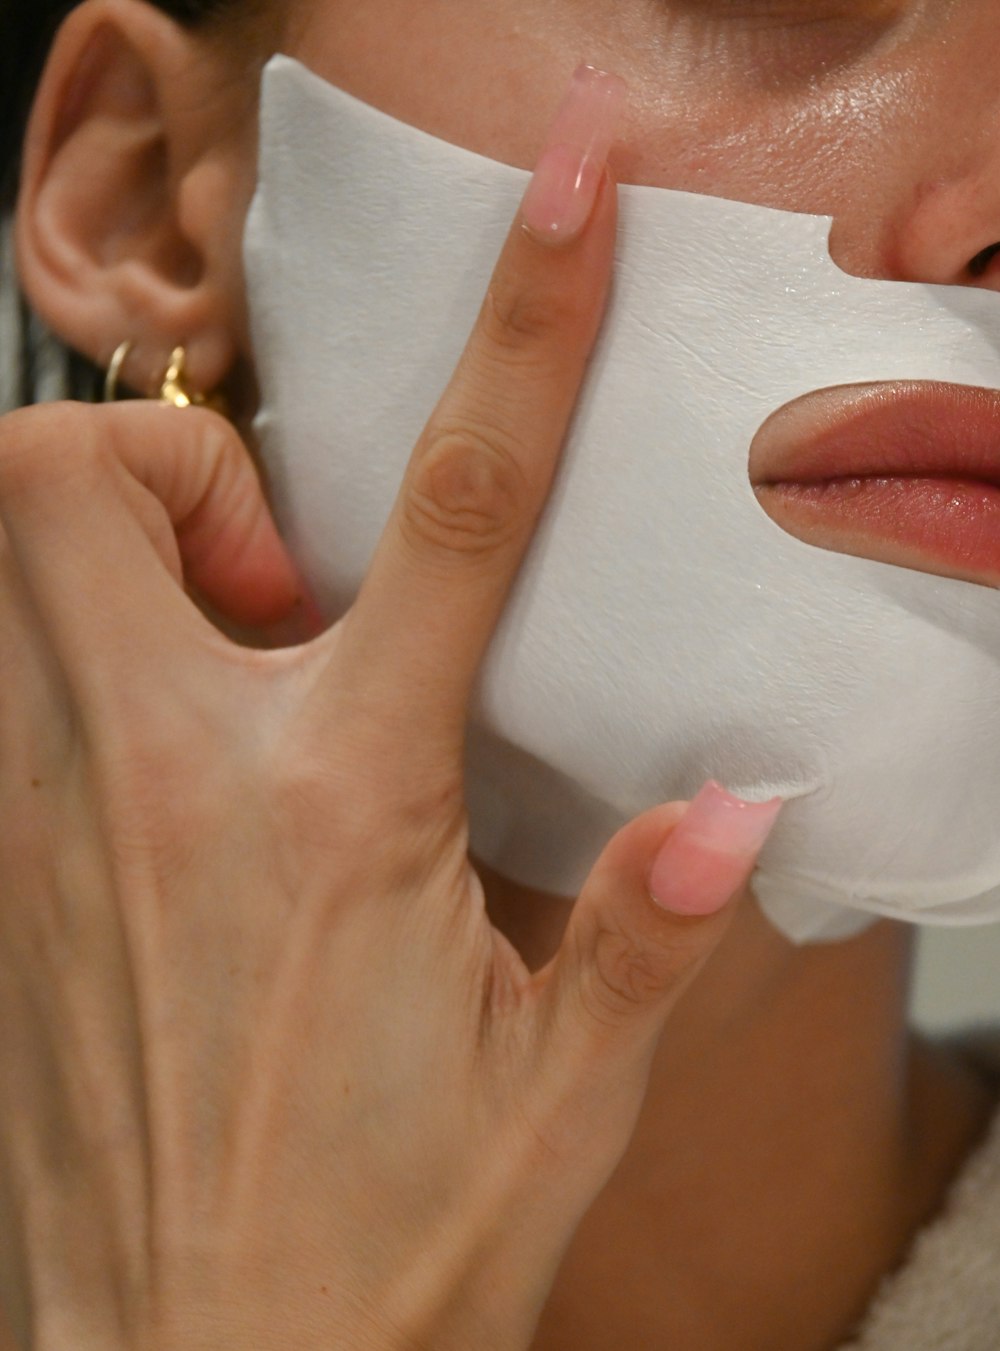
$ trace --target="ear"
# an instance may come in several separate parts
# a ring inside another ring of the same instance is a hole
[[[47,64],[30,121],[16,222],[17,269],[28,301],[58,336],[102,367],[125,339],[133,342],[121,380],[143,394],[156,389],[176,345],[187,347],[187,374],[195,389],[212,390],[225,380],[246,340],[240,240],[254,178],[257,81],[247,75],[246,53],[233,55],[234,42],[184,28],[142,0],[84,0],[60,28]]]

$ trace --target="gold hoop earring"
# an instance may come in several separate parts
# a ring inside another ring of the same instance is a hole
[[[168,367],[161,384],[158,395],[158,402],[177,408],[199,407],[214,411],[228,418],[229,410],[225,397],[220,391],[206,396],[192,390],[186,384],[186,350],[182,345],[173,350]]]
[[[122,368],[134,344],[131,340],[127,340],[118,346],[110,359],[105,378],[103,396],[103,403],[115,403],[118,399],[118,387]]]
[[[168,366],[155,396],[157,402],[177,408],[204,407],[229,418],[229,410],[225,397],[219,392],[206,396],[189,389],[186,380],[186,349],[179,345],[172,352]],[[135,344],[130,339],[120,344],[111,357],[105,377],[103,399],[105,403],[113,403],[119,399],[119,384],[123,367]]]

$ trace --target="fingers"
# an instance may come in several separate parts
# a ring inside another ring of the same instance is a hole
[[[577,902],[564,941],[554,961],[538,977],[551,1063],[586,1068],[605,1094],[617,1079],[637,1112],[652,1054],[671,1009],[724,936],[733,914],[733,897],[742,889],[782,806],[780,798],[764,804],[746,803],[709,783],[688,806],[672,804],[647,812],[617,834],[600,857]]]
[[[0,517],[20,574],[52,633],[76,635],[83,647],[97,650],[110,627],[138,642],[144,633],[159,647],[170,615],[191,615],[192,607],[178,586],[183,576],[221,610],[241,622],[264,623],[283,615],[300,595],[297,574],[269,514],[253,464],[234,429],[216,414],[139,403],[103,408],[64,404],[22,411],[0,421]]]
[[[612,263],[617,195],[604,166],[623,92],[621,81],[598,72],[580,73],[557,123],[555,143],[546,153],[502,253],[471,338],[453,378],[414,451],[398,499],[359,598],[340,635],[337,667],[392,710],[395,726],[420,728],[424,743],[437,732],[451,745],[460,746],[470,688],[543,504],[602,315]]]

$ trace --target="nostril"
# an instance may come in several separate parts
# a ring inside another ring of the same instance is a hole
[[[978,278],[984,275],[993,259],[1000,251],[1000,242],[996,242],[981,251],[971,259],[968,265],[968,272],[973,278]]]

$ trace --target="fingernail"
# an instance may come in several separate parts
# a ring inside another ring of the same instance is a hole
[[[654,901],[665,909],[684,915],[709,915],[721,909],[745,881],[783,806],[781,797],[762,803],[747,802],[732,795],[712,780],[700,790],[669,837],[655,861],[649,877],[649,890]]]
[[[589,65],[581,65],[574,74],[568,92],[549,131],[547,141],[521,206],[522,221],[532,234],[546,242],[561,245],[571,243],[582,231],[594,208],[609,152],[614,142],[626,96],[626,83],[620,78]]]

